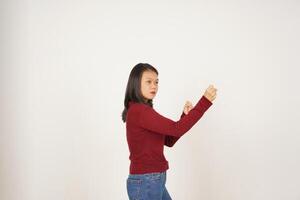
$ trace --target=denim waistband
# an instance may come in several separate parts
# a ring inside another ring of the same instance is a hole
[[[154,172],[150,173],[138,174],[129,174],[129,177],[148,177],[160,175],[165,175],[166,173],[166,171],[162,172]]]

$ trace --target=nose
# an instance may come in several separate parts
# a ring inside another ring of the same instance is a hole
[[[151,86],[152,89],[156,89],[157,87],[156,83],[152,83]]]

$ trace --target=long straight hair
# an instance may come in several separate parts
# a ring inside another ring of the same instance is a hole
[[[122,113],[122,120],[125,124],[126,120],[126,117],[129,105],[129,101],[131,101],[139,103],[143,103],[153,107],[153,103],[151,99],[146,102],[145,103],[144,98],[141,92],[141,81],[143,72],[149,70],[147,71],[152,71],[156,73],[158,76],[158,71],[151,65],[147,63],[137,63],[133,68],[130,73],[127,84],[124,101],[124,109]]]

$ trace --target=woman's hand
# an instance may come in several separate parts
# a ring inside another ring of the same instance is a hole
[[[216,96],[217,89],[216,88],[215,89],[213,85],[209,85],[209,86],[206,90],[204,94],[205,97],[210,101],[211,101],[211,102],[215,100]]]
[[[188,115],[186,114],[190,113],[188,112],[193,109],[193,106],[191,102],[190,101],[186,101],[184,108],[184,112],[183,110],[184,114]]]

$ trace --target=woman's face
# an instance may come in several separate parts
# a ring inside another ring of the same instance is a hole
[[[143,72],[141,82],[141,92],[146,101],[154,98],[158,90],[158,77],[156,73],[148,70]]]

